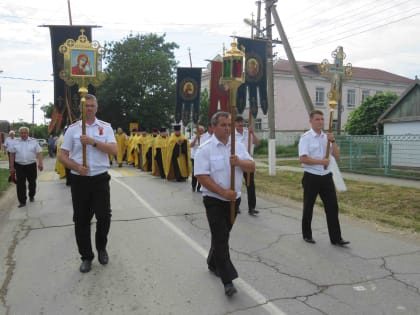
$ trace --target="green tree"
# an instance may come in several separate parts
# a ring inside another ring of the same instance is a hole
[[[210,122],[209,113],[209,92],[207,89],[203,89],[205,90],[201,91],[200,98],[200,112],[199,121],[200,125],[204,126],[206,129]]]
[[[104,59],[107,65],[105,72],[107,77],[97,90],[98,102],[99,102],[98,117],[111,123],[114,128],[121,127],[127,131],[130,122],[138,122],[140,126],[149,129],[153,127],[170,127],[175,109],[176,95],[176,82],[175,77],[176,63],[173,50],[179,47],[176,43],[165,43],[165,35],[159,36],[155,34],[139,35],[131,35],[119,42],[106,43]]]
[[[396,100],[399,97],[394,93],[387,92],[368,97],[361,105],[350,113],[349,118],[345,127],[346,132],[352,135],[371,135],[379,133],[379,134],[383,134],[383,126],[381,125],[377,126],[377,120],[383,112],[387,110]]]
[[[44,117],[50,119],[52,118],[53,108],[54,108],[54,104],[50,102],[48,105],[45,105],[41,106],[41,109],[44,113]]]
[[[34,138],[41,139],[47,139],[48,137],[48,126],[46,125],[36,125],[34,127],[31,123],[25,122],[21,121],[23,122],[17,122],[12,124],[11,129],[15,130],[16,132],[16,136],[20,137],[20,136],[18,131],[20,127],[25,127],[29,128],[29,136]]]

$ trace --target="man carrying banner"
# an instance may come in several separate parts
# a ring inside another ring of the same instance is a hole
[[[327,146],[330,142],[332,146],[331,153],[335,159],[339,159],[340,151],[332,133],[325,134],[322,129],[324,125],[324,119],[323,112],[319,110],[313,110],[310,114],[310,119],[311,129],[302,135],[299,142],[299,159],[303,166],[304,170],[304,174],[302,180],[302,184],[304,192],[303,201],[302,232],[304,241],[312,244],[316,243],[312,235],[311,223],[313,214],[313,209],[316,198],[319,194],[324,205],[325,210],[330,241],[334,245],[344,246],[351,242],[342,239],[340,225],[338,215],[339,210],[336,193],[331,171],[329,166],[330,162],[328,158],[326,158]]]
[[[60,161],[67,167],[71,169],[71,190],[76,241],[82,262],[79,269],[83,274],[90,271],[94,255],[91,242],[91,221],[94,215],[97,221],[96,226],[95,245],[98,252],[98,260],[103,266],[108,263],[109,257],[106,249],[111,222],[110,185],[109,186],[110,176],[107,171],[109,167],[109,154],[117,155],[117,146],[113,130],[110,124],[96,118],[98,107],[97,99],[94,95],[89,94],[85,95],[86,120],[86,134],[82,134],[82,121],[78,121],[69,127],[65,134],[59,157]],[[83,145],[86,145],[87,166],[83,166]]]
[[[238,210],[241,201],[242,173],[255,171],[255,163],[243,145],[237,141],[235,144],[235,155],[231,155],[231,142],[230,138],[231,126],[231,117],[229,113],[225,112],[218,112],[213,115],[211,120],[214,130],[214,135],[207,141],[200,146],[196,154],[195,167],[194,171],[200,184],[202,185],[203,201],[206,209],[206,213],[210,228],[211,234],[211,245],[207,260],[209,270],[213,272],[220,277],[224,287],[224,291],[227,296],[231,296],[237,292],[232,281],[239,276],[230,258],[229,249],[229,237],[233,224],[231,220],[230,206],[231,202],[235,202],[235,209]],[[235,181],[234,190],[231,189],[231,166],[235,166]]]

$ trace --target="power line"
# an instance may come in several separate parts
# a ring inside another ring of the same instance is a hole
[[[367,12],[370,19],[376,15],[378,15],[378,9],[390,2],[394,2],[396,0],[388,0],[388,2],[382,2],[381,5],[376,5],[374,13],[370,9],[369,5],[375,5],[375,2],[360,6],[356,8],[351,10],[352,15],[347,11],[341,14],[337,14],[333,15],[331,19],[324,19],[321,21],[317,21],[291,34],[289,37],[295,41],[305,40],[309,34],[315,33],[319,33],[320,28],[325,26],[329,28],[333,25],[335,30],[343,25],[347,25],[349,20],[355,22],[357,22],[364,18],[364,14]],[[323,11],[319,13],[322,16],[326,15]],[[359,17],[356,19],[352,18],[355,16]],[[338,7],[334,7],[335,10]],[[359,12],[360,9],[363,12]],[[298,24],[301,22],[297,22]]]
[[[17,77],[1,76],[0,77],[0,78],[16,80],[34,81],[37,82],[52,82],[54,81],[50,79],[50,80],[37,79],[29,78]]]
[[[331,37],[327,34],[330,32],[334,32],[336,36],[337,29],[344,28],[344,26],[349,25],[355,22],[359,24],[359,21],[364,19],[364,17],[357,13],[350,15],[347,18],[336,23],[335,20],[329,21],[328,25],[329,29],[326,33],[322,33],[321,40],[322,38]],[[368,17],[369,23],[365,24],[361,26],[360,25],[354,26],[359,28],[374,24],[380,21],[377,20],[372,22],[373,19],[377,17],[383,21],[384,17],[380,15],[383,12],[394,8],[404,3],[403,1],[399,3],[392,6],[382,7],[379,11],[377,7],[375,13],[372,14],[368,12]],[[319,28],[315,28],[304,34],[304,37],[301,37],[294,40],[294,43],[307,40],[312,37],[311,33],[318,32],[319,34]],[[404,11],[387,17],[387,18],[391,18],[411,10],[419,8],[417,7]],[[344,30],[342,33],[350,32],[354,28],[348,28],[348,30]],[[353,16],[358,16],[358,19],[354,19]]]
[[[362,31],[350,34],[346,36],[339,38],[332,39],[326,42],[323,42],[323,44],[326,44],[342,40],[351,37],[365,33],[369,31],[387,26],[393,24],[400,22],[407,19],[420,15],[420,11],[409,16],[404,17],[390,22],[375,26],[372,27]],[[319,45],[313,45],[309,47],[300,49],[298,48],[294,51],[298,51],[300,52],[309,50],[318,46]]]

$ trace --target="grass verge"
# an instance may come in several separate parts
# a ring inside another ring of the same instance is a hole
[[[10,183],[8,181],[9,174],[9,170],[7,169],[1,169],[0,167],[0,191],[4,191],[9,187]]]
[[[348,191],[337,194],[340,208],[340,213],[344,213],[353,217],[394,227],[400,229],[407,229],[411,231],[420,232],[420,207],[418,201],[420,198],[420,190],[415,188],[410,188],[391,185],[383,185],[358,181],[346,180]],[[295,201],[302,202],[303,190],[301,186],[302,173],[287,171],[278,171],[277,176],[268,176],[268,170],[262,168],[257,170],[255,177],[255,183],[257,191],[267,194],[288,198]],[[317,204],[323,205],[318,197]]]

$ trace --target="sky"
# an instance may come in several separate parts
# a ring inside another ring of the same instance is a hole
[[[276,8],[296,60],[320,63],[324,58],[333,61],[331,54],[338,46],[343,46],[346,56],[345,63],[351,63],[355,67],[376,68],[414,79],[420,72],[420,0],[323,0],[278,0]],[[176,42],[179,46],[174,55],[180,67],[190,66],[190,54],[193,67],[207,67],[209,59],[223,53],[223,46],[229,48],[233,36],[251,37],[251,26],[243,21],[257,18],[257,0],[179,0],[141,1],[121,0],[117,1],[81,0],[70,0],[72,25],[98,25],[102,27],[93,29],[93,38],[103,45],[107,42],[122,41],[130,34],[154,33],[165,36],[166,42]],[[54,101],[50,38],[49,29],[39,25],[69,25],[68,0],[0,0],[0,120],[32,122],[33,116],[35,124],[47,123],[40,108]],[[275,58],[288,59],[282,45],[278,44],[274,47]],[[265,28],[265,2],[261,6],[261,25]],[[273,39],[280,39],[277,28],[273,25]]]

